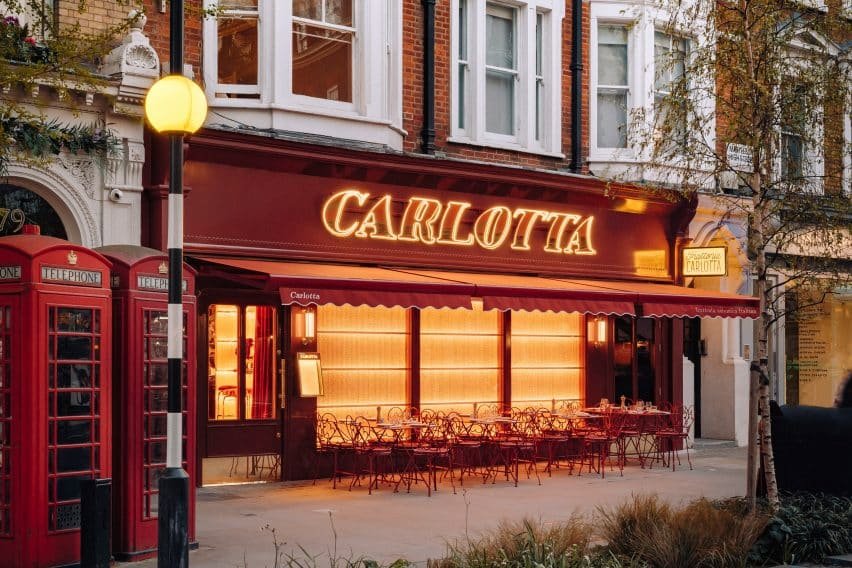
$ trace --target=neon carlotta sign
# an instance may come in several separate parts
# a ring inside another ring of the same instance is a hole
[[[388,194],[372,198],[370,193],[356,190],[343,190],[332,195],[323,204],[322,221],[326,230],[335,237],[423,243],[427,245],[476,246],[492,251],[504,247],[519,251],[532,250],[535,230],[543,230],[547,233],[542,242],[536,244],[549,254],[597,255],[592,239],[594,216],[546,210],[493,206],[479,212],[471,209],[471,203],[451,200],[445,203],[432,198],[412,197],[405,202],[401,216],[394,217],[392,196]]]

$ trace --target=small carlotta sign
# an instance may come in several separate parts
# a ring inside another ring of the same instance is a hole
[[[683,275],[688,277],[691,276],[727,276],[726,247],[695,247],[695,248],[683,248]]]
[[[98,287],[102,286],[102,275],[100,271],[90,270],[74,269],[62,267],[48,266],[41,266],[41,280],[44,282],[50,282],[81,286],[85,286]]]
[[[0,266],[0,281],[11,280],[17,280],[21,279],[21,266]]]

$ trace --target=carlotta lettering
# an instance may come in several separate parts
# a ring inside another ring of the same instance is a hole
[[[323,205],[322,220],[327,231],[335,237],[417,242],[427,245],[477,246],[490,251],[503,247],[519,251],[528,251],[538,245],[546,252],[558,254],[591,255],[597,254],[592,242],[593,216],[562,212],[523,208],[509,208],[498,204],[476,213],[469,202],[455,201],[442,202],[433,198],[411,197],[404,204],[401,216],[395,218],[393,197],[388,194],[373,198],[369,193],[356,190],[344,190],[330,196]],[[547,235],[537,244],[534,236],[536,230],[543,230]]]

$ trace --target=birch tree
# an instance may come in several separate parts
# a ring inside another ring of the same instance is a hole
[[[852,37],[849,21],[835,7],[805,6],[779,0],[657,0],[659,10],[667,15],[666,34],[688,34],[688,49],[655,52],[654,107],[634,114],[629,128],[642,163],[627,174],[630,178],[647,180],[651,186],[673,188],[686,193],[700,191],[715,195],[721,220],[735,215],[747,218],[748,252],[761,312],[757,328],[757,357],[751,373],[747,496],[755,506],[759,464],[763,466],[768,501],[776,506],[778,502],[769,418],[768,341],[770,330],[792,308],[783,301],[785,293],[807,291],[812,302],[819,302],[835,287],[849,281],[848,262],[851,258],[848,125],[850,104],[849,52],[840,47]]]

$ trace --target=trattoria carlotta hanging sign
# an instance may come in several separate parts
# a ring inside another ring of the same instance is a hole
[[[487,250],[508,249],[519,251],[529,251],[535,248],[549,253],[575,255],[597,255],[593,242],[594,216],[562,211],[496,205],[476,211],[469,202],[452,200],[444,202],[437,199],[422,197],[410,197],[401,204],[391,194],[373,195],[369,192],[347,189],[333,194],[324,201],[322,209],[322,221],[327,232],[338,238],[376,240],[418,243],[423,245],[477,247]]]

